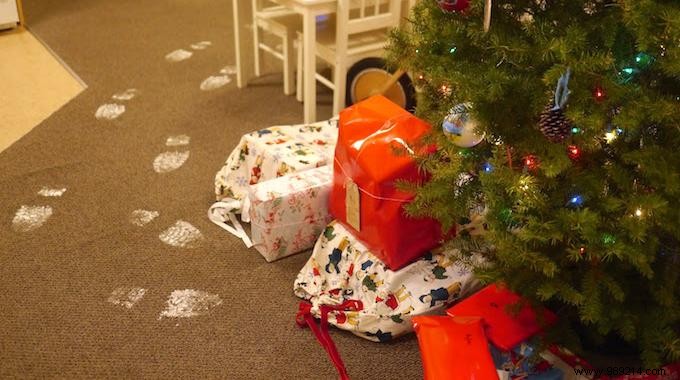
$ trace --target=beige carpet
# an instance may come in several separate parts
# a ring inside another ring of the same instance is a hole
[[[292,96],[283,96],[278,75],[267,76],[245,90],[237,90],[235,81],[212,91],[200,91],[200,83],[234,61],[230,2],[222,0],[110,1],[96,0],[32,0],[24,3],[28,26],[45,41],[90,85],[87,89],[0,155],[0,353],[0,378],[206,378],[255,379],[288,378],[303,379],[336,378],[331,362],[308,330],[295,328],[294,317],[298,301],[292,294],[292,282],[307,258],[302,254],[271,264],[208,221],[205,213],[213,198],[213,177],[241,134],[264,126],[301,121],[302,107]],[[413,379],[422,377],[417,343],[413,336],[388,344],[376,344],[334,329],[333,336],[353,378]],[[180,248],[163,243],[158,236],[181,220],[192,224],[203,236],[195,249]],[[169,295],[187,289],[203,301],[202,314],[189,318],[171,318],[178,310],[166,309]],[[164,151],[191,152],[184,165],[161,175],[154,170],[153,161]],[[125,112],[113,120],[94,118],[101,104],[125,105]],[[158,211],[158,216],[142,227],[129,221],[134,210]],[[194,54],[182,62],[168,62],[164,57],[179,48]],[[166,147],[168,136],[189,135],[189,146]],[[112,96],[133,88],[138,90],[131,100],[113,100]],[[205,50],[193,50],[190,45],[202,41],[213,42]]]

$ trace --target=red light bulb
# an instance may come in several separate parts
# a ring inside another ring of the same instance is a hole
[[[528,155],[523,158],[523,160],[524,166],[530,170],[534,170],[538,168],[539,164],[538,159],[533,155]]]
[[[581,155],[581,151],[580,150],[577,146],[573,145],[569,145],[567,148],[567,153],[570,159],[575,160],[579,159]]]
[[[599,86],[598,86],[594,88],[593,95],[596,101],[599,102],[603,101],[606,97],[606,94],[603,88]]]

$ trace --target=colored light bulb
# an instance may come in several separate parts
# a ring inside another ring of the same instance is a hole
[[[593,95],[596,101],[600,102],[604,100],[606,98],[606,94],[603,89],[603,88],[598,86],[598,87],[595,88],[593,92]]]
[[[445,84],[440,86],[440,91],[442,95],[447,96],[451,95],[452,91],[451,87],[449,85]]]
[[[618,128],[616,128],[605,133],[605,140],[607,143],[611,143],[624,133],[623,129],[616,127]]]
[[[529,184],[529,182],[525,179],[527,178],[521,178],[519,181],[519,185],[520,189],[524,191],[528,191],[530,187]]]
[[[584,198],[581,194],[572,194],[567,201],[566,206],[572,208],[577,208],[581,207],[584,203],[585,199]]]
[[[634,77],[638,70],[632,67],[625,67],[619,71],[619,78],[621,83],[629,83]]]
[[[646,68],[648,66],[654,61],[654,57],[644,52],[641,52],[636,55],[635,60],[636,63],[638,67],[642,68]]]
[[[487,162],[482,165],[482,170],[486,173],[491,173],[494,169],[492,165],[488,162]]]
[[[609,234],[603,234],[602,238],[602,242],[607,245],[610,245],[615,243],[616,241],[615,237],[613,235]]]
[[[573,145],[569,145],[567,149],[567,152],[570,159],[575,160],[579,159],[581,155],[581,151],[580,150],[577,146]]]
[[[528,155],[524,157],[523,162],[525,167],[530,170],[534,170],[538,168],[539,164],[538,159],[533,155]]]

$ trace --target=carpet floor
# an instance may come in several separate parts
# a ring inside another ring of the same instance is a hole
[[[267,76],[242,91],[224,79],[212,80],[214,90],[204,91],[199,87],[208,76],[221,76],[220,70],[234,61],[230,2],[221,0],[110,1],[96,0],[25,0],[27,23],[90,87],[0,155],[0,349],[0,378],[131,378],[328,379],[337,377],[332,364],[309,330],[298,329],[293,322],[298,300],[292,294],[293,279],[308,257],[304,253],[268,265],[256,252],[208,221],[206,211],[213,200],[213,177],[242,134],[269,125],[299,123],[303,109],[293,96],[283,96],[279,75]],[[422,378],[417,342],[413,335],[388,344],[373,343],[335,329],[332,333],[352,378]],[[195,229],[188,235],[171,235],[178,221],[188,222],[203,236],[191,249],[166,244],[158,236],[197,236]],[[168,136],[188,135],[189,145],[166,146]],[[171,62],[165,56],[179,49],[194,53],[187,59]],[[177,319],[192,301],[196,316]],[[153,163],[177,169],[158,173]]]

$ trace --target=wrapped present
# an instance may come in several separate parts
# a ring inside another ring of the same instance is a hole
[[[259,183],[250,187],[248,198],[248,212],[250,217],[251,227],[252,243],[257,250],[270,262],[313,247],[317,238],[331,219],[328,209],[328,202],[332,179],[332,167],[328,166],[322,167],[288,175]]]
[[[499,380],[563,380],[565,377],[563,371],[557,368],[553,367],[541,372],[536,373],[525,376],[511,376],[508,371],[499,370],[498,373]]]
[[[332,158],[337,138],[337,119],[330,120],[307,125],[277,126],[266,128],[244,135],[237,146],[228,157],[225,164],[215,176],[215,189],[217,201],[228,203],[233,212],[240,212],[244,200],[248,191],[248,186],[291,173],[327,165]]]
[[[490,344],[490,351],[495,365],[499,372],[503,372],[505,377],[509,379],[513,379],[517,377],[525,377],[532,373],[534,365],[531,360],[533,359],[534,353],[533,347],[526,343],[521,343],[521,344],[509,351],[501,350]]]
[[[537,352],[535,352],[531,344],[524,342],[513,348],[512,350],[506,351],[499,349],[492,344],[489,346],[492,357],[499,374],[500,380],[517,380],[521,379],[542,380],[562,380],[564,376],[562,370],[555,368]]]
[[[413,323],[418,339],[424,371],[424,380],[459,380],[482,379],[487,380],[498,379],[498,375],[490,354],[481,318],[471,317],[424,316],[413,317]]]
[[[680,379],[680,362],[671,363],[659,368],[646,368],[639,365],[634,366],[595,368],[588,361],[563,347],[555,345],[551,345],[548,350],[541,354],[550,364],[570,375],[566,379],[583,380],[674,380]]]
[[[554,313],[544,309],[540,320],[532,308],[521,300],[520,296],[505,288],[492,284],[447,310],[447,314],[451,316],[475,316],[483,318],[488,338],[494,345],[503,350],[509,351],[522,342],[541,332],[543,328],[556,322],[557,318]],[[521,309],[515,314],[511,314],[508,308],[519,305]]]
[[[420,182],[425,178],[419,171],[413,157],[419,139],[430,132],[431,128],[427,123],[417,118],[382,96],[374,96],[340,112],[338,143],[335,150],[333,191],[331,197],[331,212],[334,217],[352,228],[355,235],[392,270],[396,270],[413,261],[429,250],[437,246],[441,238],[441,227],[434,219],[410,218],[405,214],[403,206],[413,199],[414,195],[397,189],[396,183],[401,180]]]
[[[328,203],[332,180],[332,166],[323,166],[318,168],[311,169],[260,182],[249,187],[248,194],[243,204],[243,220],[251,223],[251,238],[246,232],[227,202],[217,202],[211,206],[208,215],[211,221],[243,240],[247,247],[255,247],[268,262],[280,259],[313,247],[317,238],[331,219],[328,209]]]
[[[383,342],[412,331],[411,318],[416,315],[440,312],[450,303],[473,292],[478,287],[469,268],[454,259],[452,252],[430,253],[398,271],[393,271],[358,240],[353,235],[343,224],[334,221],[327,226],[315,246],[311,256],[296,278],[293,293],[309,302],[308,312],[315,317],[325,319],[331,324],[372,341]],[[351,310],[335,309],[324,314],[324,308],[340,305],[351,300],[358,306]]]

